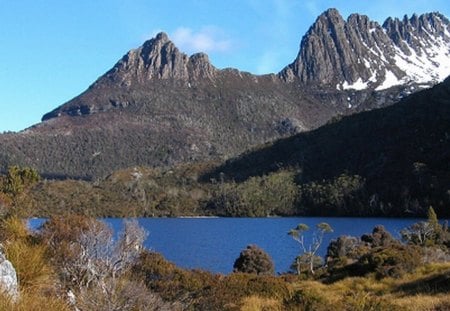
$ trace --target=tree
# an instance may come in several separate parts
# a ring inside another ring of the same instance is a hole
[[[6,193],[13,198],[24,191],[25,188],[30,186],[39,181],[40,177],[37,171],[33,169],[28,167],[22,168],[18,166],[11,166],[8,170],[5,181],[2,187],[2,192]]]
[[[313,233],[312,240],[310,244],[306,244],[305,239],[304,233],[310,229],[306,224],[301,223],[295,228],[291,229],[288,233],[292,238],[300,244],[301,250],[301,254],[297,256],[294,265],[297,269],[297,274],[300,275],[301,271],[302,263],[306,262],[308,264],[310,273],[314,274],[315,263],[317,262],[316,254],[320,247],[323,241],[324,234],[333,232],[332,227],[327,223],[323,222],[316,225],[316,229]]]
[[[272,275],[274,272],[274,265],[272,260],[268,254],[264,250],[260,248],[256,245],[248,245],[245,250],[241,251],[240,256],[236,260],[233,267],[235,272],[252,273],[260,275]]]
[[[143,244],[147,236],[146,231],[138,225],[137,220],[126,220],[124,223],[124,230],[120,233],[117,242],[113,238],[113,233],[110,227],[103,223],[98,221],[92,221],[88,229],[81,233],[77,243],[73,246],[79,251],[79,255],[72,268],[81,271],[84,278],[79,280],[87,286],[94,281],[99,284],[105,284],[105,279],[110,278],[115,279],[134,263],[143,249]]]
[[[422,222],[415,223],[408,227],[400,231],[402,240],[408,243],[423,246],[427,245],[432,240],[433,234],[433,229],[428,222],[420,221]]]
[[[63,284],[71,295],[71,303],[76,309],[83,310],[169,310],[157,307],[163,303],[158,297],[147,290],[143,284],[130,280],[127,273],[137,261],[143,251],[143,245],[148,233],[140,226],[136,220],[125,220],[123,230],[114,238],[113,230],[103,222],[85,216],[73,215],[64,217],[54,217],[44,225],[40,233],[44,243],[50,247],[50,254],[57,268]]]
[[[428,218],[427,221],[423,221],[415,223],[401,231],[401,235],[403,240],[408,243],[423,246],[431,246],[436,244],[439,245],[443,243],[446,238],[446,230],[440,225],[436,214],[433,208],[430,206],[427,213]]]
[[[74,287],[79,290],[83,288],[88,288],[92,284],[105,284],[105,280],[110,278],[114,280],[128,270],[138,258],[143,249],[143,244],[147,236],[147,232],[139,226],[136,220],[124,220],[124,230],[118,234],[118,238],[114,241],[112,229],[103,222],[82,216],[71,216],[66,218],[56,217],[43,225],[42,236],[50,248],[53,258],[60,270],[61,277],[69,287]]]

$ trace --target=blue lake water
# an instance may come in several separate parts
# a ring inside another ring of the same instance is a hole
[[[370,233],[375,225],[383,225],[394,237],[399,238],[400,230],[421,219],[362,218],[294,217],[290,218],[139,218],[139,223],[150,233],[145,246],[149,249],[163,254],[166,258],[181,267],[192,269],[201,269],[221,273],[228,273],[232,271],[233,263],[239,255],[240,251],[250,244],[256,244],[267,252],[272,257],[277,272],[287,272],[293,260],[299,253],[299,244],[286,234],[299,223],[306,223],[312,230],[319,222],[328,222],[335,231],[325,236],[319,255],[324,256],[330,240],[342,235],[360,236],[365,233]],[[103,219],[117,231],[121,229],[123,219],[111,218]],[[44,221],[40,219],[31,219],[30,226],[35,228]],[[306,234],[306,240],[310,241],[311,236]]]

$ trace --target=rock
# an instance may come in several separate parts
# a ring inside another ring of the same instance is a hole
[[[0,251],[0,289],[15,299],[17,298],[18,294],[18,282],[16,272],[11,262],[5,258],[4,254]]]
[[[402,85],[412,82],[434,84],[441,81],[450,74],[450,68],[444,60],[450,56],[450,21],[440,13],[428,13],[420,16],[414,15],[409,19],[406,15],[402,20],[389,18],[381,26],[364,15],[353,14],[345,21],[336,9],[329,9],[318,17],[302,40],[299,53],[294,62],[282,70],[280,76],[287,81],[298,79],[304,82],[313,82],[339,89],[385,89],[393,85]]]
[[[119,81],[125,85],[129,85],[134,82],[145,83],[150,80],[157,79],[165,80],[170,79],[185,81],[196,80],[202,78],[212,78],[216,71],[215,67],[211,65],[206,54],[200,53],[195,54],[190,57],[180,51],[168,37],[165,33],[160,33],[154,38],[147,41],[140,47],[127,53],[107,74],[107,78],[117,82]]]

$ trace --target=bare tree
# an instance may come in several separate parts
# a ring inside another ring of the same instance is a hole
[[[428,222],[420,221],[422,222],[415,223],[408,227],[400,231],[403,240],[406,242],[423,246],[429,241],[431,240],[434,234],[434,229],[432,225]]]
[[[306,243],[304,233],[309,230],[309,226],[305,224],[301,223],[295,228],[291,229],[288,233],[292,238],[300,244],[301,250],[301,254],[296,257],[296,261],[294,264],[297,270],[297,274],[301,274],[301,266],[306,262],[309,266],[309,270],[313,275],[316,261],[317,263],[317,256],[316,254],[320,247],[323,241],[324,234],[332,232],[334,231],[328,223],[323,222],[316,225],[316,229],[313,233],[312,240],[309,244]]]
[[[147,232],[140,226],[136,220],[125,220],[123,229],[114,240],[113,230],[103,222],[93,219],[87,219],[84,223],[83,229],[78,232],[68,245],[62,243],[61,246],[67,247],[63,253],[69,255],[60,267],[63,279],[70,282],[65,284],[72,289],[70,299],[71,303],[80,310],[135,310],[137,305],[145,303],[153,299],[158,300],[156,296],[151,299],[151,292],[147,293],[149,299],[144,299],[138,295],[131,295],[134,286],[137,292],[143,293],[142,285],[128,281],[126,274],[138,258],[143,250],[143,244],[147,237]],[[95,304],[96,299],[101,307],[97,308]]]
[[[143,244],[147,236],[147,232],[140,226],[136,220],[128,220],[124,221],[124,229],[118,235],[117,241],[114,240],[112,229],[103,222],[92,220],[89,224],[87,229],[80,233],[79,239],[71,244],[72,253],[79,253],[69,265],[65,266],[65,273],[71,276],[71,280],[80,288],[89,286],[94,281],[98,284],[104,284],[105,278],[110,278],[114,279],[126,271],[135,261],[143,249]]]

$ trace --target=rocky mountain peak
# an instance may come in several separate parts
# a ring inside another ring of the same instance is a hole
[[[155,40],[157,40],[161,41],[166,42],[170,41],[168,35],[164,32],[160,32],[155,36]]]
[[[279,75],[286,81],[292,81],[298,79],[304,82],[313,82],[342,90],[349,89],[361,90],[367,88],[371,89],[382,90],[392,86],[413,83],[430,85],[441,81],[450,74],[450,24],[448,19],[440,13],[429,13],[418,16],[414,14],[410,19],[407,15],[401,19],[389,17],[381,26],[364,15],[353,14],[345,21],[336,9],[329,9],[319,16],[301,41],[300,51],[295,61],[284,69]]]
[[[215,75],[216,71],[215,67],[210,64],[207,54],[199,53],[189,57],[180,51],[170,39],[166,33],[161,32],[138,48],[130,51],[104,76],[96,83],[101,82],[106,79],[115,83],[119,82],[123,85],[128,86],[136,82],[144,84],[151,80],[158,79],[169,80],[169,79],[185,81],[186,82],[206,78],[212,79]]]

